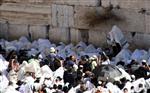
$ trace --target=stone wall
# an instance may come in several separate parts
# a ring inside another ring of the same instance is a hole
[[[118,25],[123,31],[129,42],[130,43],[135,46],[144,48],[150,46],[150,1],[148,0],[1,0],[0,3],[0,38],[5,38],[9,40],[17,39],[23,35],[28,37],[33,40],[40,38],[49,38],[51,41],[56,42],[62,41],[67,43],[71,42],[76,43],[82,40],[83,41],[88,43],[92,43],[98,46],[106,45],[106,35],[111,29],[113,25]],[[95,15],[92,17],[99,16],[109,5],[113,5],[113,13],[118,16],[123,20],[119,21],[110,19],[105,21],[97,20],[99,23],[94,26],[89,26],[89,20],[87,16]],[[131,35],[135,32],[135,36]]]

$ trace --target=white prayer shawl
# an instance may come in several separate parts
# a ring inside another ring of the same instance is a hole
[[[38,39],[37,43],[38,45],[38,49],[40,53],[42,51],[46,48],[50,49],[51,45],[50,41],[47,39]]]
[[[0,64],[1,62],[0,66],[0,70],[1,72],[7,74],[5,72],[8,67],[9,63],[5,60],[1,54],[0,55]]]
[[[110,82],[106,84],[107,89],[111,91],[113,93],[122,93],[120,89],[115,85],[114,85]]]
[[[80,47],[85,48],[87,47],[85,43],[81,41],[75,46],[76,48],[80,46]]]
[[[141,78],[133,82],[132,83],[133,87],[134,85],[135,92],[138,92],[139,90],[139,84],[143,84],[144,87],[142,88],[145,89],[143,88],[147,89],[145,87],[146,83],[144,78]]]
[[[25,88],[25,92],[23,93],[33,93],[34,80],[31,76],[29,76],[25,78],[25,83],[26,81]]]
[[[45,65],[41,67],[41,72],[42,76],[48,74],[49,74],[50,78],[51,77],[53,76],[53,72],[49,67],[48,65]]]
[[[76,93],[76,89],[72,87],[68,92],[69,93]]]
[[[118,68],[121,72],[122,73],[122,77],[124,77],[128,80],[131,81],[132,80],[130,76],[124,69],[120,68]]]
[[[25,67],[29,64],[25,61],[23,61],[23,63],[18,67],[20,68],[18,72],[18,80],[23,80],[25,76],[24,77],[25,73]]]
[[[2,91],[4,91],[7,87],[9,82],[6,76],[5,75],[1,75],[0,78],[0,92],[2,93]]]
[[[89,45],[85,48],[84,52],[89,53],[96,53],[97,51],[98,50],[94,47],[95,46],[91,44]]]
[[[54,78],[57,78],[59,76],[61,78],[63,78],[64,72],[64,68],[63,67],[59,67],[54,73]]]
[[[73,87],[67,92],[70,93],[76,93],[77,89],[81,88],[80,87],[80,84],[78,85],[74,88]]]
[[[149,89],[150,89],[150,78],[145,80],[146,84],[146,88]]]
[[[19,92],[21,93],[25,93],[25,86],[26,85],[22,84],[19,89]]]
[[[148,52],[144,50],[141,50],[137,49],[132,53],[131,58],[132,59],[138,61],[136,62],[141,62],[143,59],[148,60]]]
[[[86,82],[86,86],[88,89],[88,91],[90,91],[96,87],[89,81]]]
[[[131,87],[133,86],[131,82],[127,82],[124,87],[123,89],[126,88],[127,88],[129,93],[131,93]],[[122,91],[123,91],[124,90],[122,90]]]
[[[115,62],[117,62],[121,61],[128,62],[126,61],[130,60],[132,52],[128,49],[123,49],[116,55],[115,60]],[[127,64],[128,63],[126,63],[126,64]]]
[[[21,93],[19,91],[15,90],[16,89],[12,86],[8,86],[5,91],[5,92],[2,93]]]
[[[122,32],[115,24],[112,28],[112,29],[108,34],[108,39],[109,37],[108,43],[112,44],[114,42],[119,43],[122,47],[126,48],[130,45],[127,43],[127,41]]]

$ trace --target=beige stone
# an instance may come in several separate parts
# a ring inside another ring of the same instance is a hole
[[[145,19],[145,16],[144,15],[137,12],[136,10],[132,9],[128,10],[130,9],[122,9],[118,10],[115,10],[114,13],[116,15],[122,19],[119,21],[109,21],[108,20],[109,24],[113,25],[117,25],[124,31],[133,31],[134,33],[134,31],[138,32],[142,32],[145,31],[145,21],[144,23]]]
[[[145,15],[145,23],[146,29],[145,33],[150,33],[150,15]]]
[[[89,42],[95,44],[97,46],[104,46],[106,43],[106,37],[107,33],[105,31],[95,30],[90,30],[89,33]]]
[[[100,1],[101,0],[54,0],[53,3],[58,4],[63,4],[72,5],[76,5],[89,6],[95,6],[99,5]]]
[[[3,38],[8,39],[8,25],[5,23],[0,23],[0,38]]]
[[[73,8],[72,6],[63,5],[59,5],[53,4],[52,7],[52,26],[65,27],[73,27],[74,25],[74,16],[73,11],[74,13]]]
[[[34,13],[47,14],[51,14],[51,6],[48,6],[44,5],[46,6],[38,5],[24,5],[20,4],[8,3],[9,4],[5,3],[7,4],[3,4],[0,6],[0,10],[3,11],[10,11],[19,12]]]
[[[71,42],[76,43],[80,42],[81,38],[79,36],[79,30],[75,28],[71,28],[70,31],[70,36],[71,34],[70,38],[71,36]]]
[[[88,20],[86,16],[90,15],[90,13],[95,13],[96,11],[95,7],[91,7],[81,6],[75,6],[75,15],[74,13],[75,17],[74,19],[75,23],[75,27],[78,28],[86,29],[89,28],[89,23],[86,21]]]
[[[119,5],[121,8],[134,9],[140,9],[144,7],[145,7],[144,2],[144,1],[148,1],[146,0],[101,0],[102,4],[102,6],[106,7],[110,5],[111,3],[114,7],[115,6]]]
[[[68,43],[69,39],[69,28],[66,28],[62,27],[64,28],[60,27],[59,28],[57,27],[52,27],[49,32],[49,36],[50,40],[57,42],[61,42],[59,41],[63,42]]]
[[[8,39],[11,40],[17,39],[21,37],[22,36],[28,36],[28,26],[27,25],[23,25],[19,24],[21,25],[17,24],[9,24],[8,29],[8,33],[7,31],[8,35]]]
[[[49,15],[45,14],[34,14],[30,13],[18,12],[11,12],[1,11],[0,21],[1,20],[5,20],[10,22],[8,23],[17,24],[33,24],[33,25],[37,24],[41,25],[50,24],[51,22]]]
[[[33,27],[31,24],[29,32],[31,33],[31,38],[34,40],[40,38],[46,38],[46,26],[37,25],[33,25]]]

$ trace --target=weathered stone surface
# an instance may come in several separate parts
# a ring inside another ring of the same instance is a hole
[[[30,30],[28,31],[31,33],[31,37],[34,41],[34,39],[42,38],[46,38],[46,26],[34,25],[36,26],[30,26]]]
[[[146,0],[101,0],[102,4],[102,6],[106,7],[110,5],[111,4],[115,6],[119,5],[121,8],[134,9],[140,9],[145,7],[145,1],[148,1]]]
[[[87,17],[86,16],[90,14],[91,13],[95,13],[96,11],[95,7],[91,7],[79,6],[75,6],[75,20],[74,18],[75,22],[75,27],[80,28],[86,29],[90,28],[89,25],[89,23],[85,20],[89,20],[85,18]]]
[[[149,48],[150,44],[150,43],[147,42],[150,42],[150,34],[137,33],[133,39],[133,42],[132,43],[143,48]]]
[[[43,25],[46,24],[50,24],[51,22],[49,15],[45,14],[37,14],[29,13],[19,12],[15,12],[1,11],[0,21],[1,20],[5,20],[9,22],[9,23],[16,24],[33,24],[31,25],[39,24]]]
[[[3,38],[8,39],[8,25],[5,23],[0,23],[0,38]]]
[[[145,15],[145,23],[146,29],[145,33],[150,33],[150,15]]]
[[[98,6],[100,4],[100,0],[54,0],[53,3],[58,4],[63,4],[72,5],[76,5],[89,6]]]
[[[52,24],[53,26],[64,27],[73,27],[74,25],[74,11],[72,6],[62,5],[57,5],[53,4],[52,7]]]
[[[53,0],[3,0],[5,4],[6,3],[13,3],[26,4],[34,4],[35,5],[36,4],[49,5],[51,4]]]
[[[27,5],[19,4],[9,3],[5,3],[7,4],[3,4],[0,6],[0,10],[3,11],[10,11],[19,12],[34,13],[47,14],[51,14],[51,6],[48,6],[44,5],[46,6],[40,5]]]
[[[72,28],[70,29],[70,33],[71,37],[70,35],[71,39],[71,42],[76,43],[80,42],[81,38],[79,34],[79,30],[74,28]]]
[[[28,26],[27,25],[23,25],[19,24],[21,25],[17,24],[9,24],[8,29],[8,33],[7,31],[8,35],[8,39],[11,40],[17,39],[21,37],[22,36],[28,36]]]
[[[49,32],[49,36],[50,40],[57,42],[61,42],[59,41],[63,42],[68,43],[69,40],[70,42],[69,37],[69,28],[64,28],[58,27],[60,28],[56,27],[52,27],[54,28],[51,28]]]
[[[103,31],[97,30],[90,30],[89,33],[89,42],[95,44],[97,46],[104,46],[106,43],[106,39],[107,41],[106,37],[107,33]]]
[[[145,21],[144,23],[145,19],[145,16],[144,15],[139,13],[135,10],[131,9],[130,10],[126,9],[122,9],[118,10],[115,10],[114,13],[115,14],[122,19],[119,21],[109,21],[109,24],[114,25],[114,24],[117,25],[124,31],[138,32],[142,32],[145,31]]]

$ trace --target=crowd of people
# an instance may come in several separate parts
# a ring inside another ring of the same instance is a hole
[[[22,36],[19,40],[11,41],[10,42],[2,39],[0,41],[0,93],[150,93],[150,68],[148,63],[146,59],[138,60],[130,58],[130,60],[124,60],[123,57],[118,56],[121,52],[123,56],[125,54],[120,51],[114,55],[115,51],[111,47],[106,49],[96,48],[91,44],[87,45],[83,42],[80,42],[76,45],[70,44],[66,45],[61,42],[57,45],[53,44],[47,39],[40,39],[36,41],[32,42],[28,41],[28,39]],[[117,77],[111,78],[110,77],[114,76],[113,69],[120,71],[121,75]],[[102,67],[100,66],[107,66],[103,69],[107,71],[100,72],[103,70],[96,70]],[[115,57],[118,60],[114,60]]]

